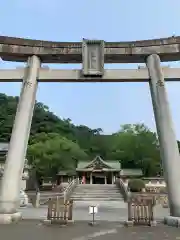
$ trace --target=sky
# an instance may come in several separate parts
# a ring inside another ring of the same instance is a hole
[[[98,39],[108,41],[123,41],[140,40],[174,36],[180,35],[180,0],[153,0],[149,1],[141,0],[53,0],[6,0],[1,2],[0,13],[0,35],[55,41],[80,41],[84,38],[89,39]],[[74,124],[81,125],[86,125],[91,128],[102,128],[106,135],[119,130],[122,124],[131,123],[143,123],[153,130],[156,130],[148,83],[40,83],[38,89],[37,96],[37,100],[48,106],[52,112],[62,118],[70,118]],[[167,83],[167,87],[177,138],[180,139],[180,108],[178,101],[180,98],[180,83]],[[12,96],[19,95],[20,91],[20,83],[0,83],[0,91]],[[6,62],[0,61],[0,69],[7,68],[13,68],[24,65],[23,63]],[[50,65],[51,68],[72,69],[81,68],[81,65],[64,64],[58,65]],[[137,68],[136,64],[113,64],[104,66],[107,68]],[[180,67],[179,62],[162,64],[174,67]]]

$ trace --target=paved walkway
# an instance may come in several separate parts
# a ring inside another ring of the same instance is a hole
[[[38,222],[40,221],[23,221],[19,223],[11,225],[0,225],[0,231],[1,239],[11,240],[13,239],[24,240],[30,240],[34,239],[43,240],[58,239],[73,240],[88,240],[92,239],[103,240],[117,240],[121,239],[132,240],[176,240],[180,239],[180,229],[161,225],[154,227],[131,227],[127,228],[123,226],[116,222],[101,222],[96,226],[93,227],[89,226],[87,222],[78,222],[72,225],[64,227],[54,226],[46,226]]]
[[[21,208],[20,210],[25,220],[18,223],[19,224],[5,225],[0,225],[0,235],[2,239],[11,240],[14,238],[20,240],[30,240],[34,239],[43,240],[55,239],[76,240],[89,240],[93,239],[102,240],[120,240],[118,239],[133,240],[180,240],[180,229],[161,225],[154,227],[131,227],[127,228],[122,225],[121,222],[127,219],[127,205],[122,202],[75,202],[74,204],[73,219],[76,220],[74,224],[64,227],[56,225],[45,226],[45,225],[41,223],[40,219],[46,219],[47,210],[47,206],[42,206],[36,209],[30,205],[26,208]],[[97,205],[99,210],[98,214],[96,215],[97,225],[93,227],[88,225],[88,222],[93,218],[88,212],[88,207],[91,205]],[[169,215],[168,209],[164,209],[159,206],[155,206],[155,218],[159,220],[163,219],[163,217]]]

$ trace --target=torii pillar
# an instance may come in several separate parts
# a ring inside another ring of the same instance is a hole
[[[21,213],[17,211],[19,207],[20,189],[20,183],[22,176],[27,148],[30,131],[37,90],[37,80],[40,67],[40,60],[37,56],[29,57],[23,80],[20,96],[13,127],[9,147],[7,157],[5,164],[4,173],[1,185],[0,192],[0,224],[7,224],[17,220],[21,219]]]
[[[171,115],[166,88],[165,87],[165,83],[160,63],[160,58],[157,54],[153,54],[148,56],[146,62],[149,73],[150,79],[150,88],[152,99],[157,130],[159,139],[161,156],[165,179],[167,187],[170,211],[170,217],[165,218],[165,220],[168,224],[172,225],[172,221],[180,223],[180,158],[178,146],[174,128]]]

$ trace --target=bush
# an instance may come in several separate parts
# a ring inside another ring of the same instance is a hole
[[[128,186],[129,190],[132,192],[141,192],[144,187],[145,189],[145,184],[143,180],[139,179],[131,179],[130,181],[129,179]]]

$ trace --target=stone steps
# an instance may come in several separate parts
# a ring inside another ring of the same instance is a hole
[[[116,186],[117,185],[106,185],[96,184],[92,185],[88,184],[81,184],[76,187],[71,197],[73,199],[77,201],[123,201],[123,198],[119,190]]]
[[[102,196],[111,195],[115,196],[119,196],[122,194],[118,193],[110,193],[112,192],[107,193],[103,193],[95,192],[97,193],[91,192],[92,193],[82,192],[75,192],[72,194],[80,195],[84,194],[82,195],[87,195],[98,196],[96,195]]]
[[[94,189],[96,190],[90,189],[92,190],[88,189],[89,190],[83,189],[76,189],[76,191],[83,192],[88,192],[86,193],[95,192],[99,192],[104,193],[113,192],[117,193],[121,192],[117,189],[111,190],[113,189],[109,190],[102,190]]]
[[[73,197],[71,198],[75,201],[103,201],[101,202],[106,201],[123,201],[123,199],[119,198],[111,198],[113,197],[109,198],[111,197],[107,198],[97,198],[83,197]]]

